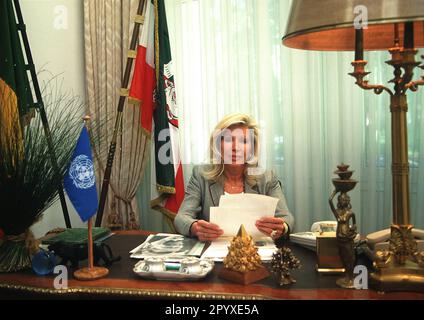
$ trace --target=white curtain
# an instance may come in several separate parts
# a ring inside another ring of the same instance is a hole
[[[206,162],[209,135],[218,121],[225,115],[232,112],[245,112],[250,114],[260,123],[265,144],[262,148],[267,168],[276,170],[282,182],[289,207],[296,219],[295,231],[308,230],[314,221],[334,219],[328,206],[328,198],[333,189],[331,181],[337,164],[345,161],[354,171],[353,178],[360,180],[357,186],[350,194],[360,233],[365,233],[389,227],[392,218],[391,203],[391,162],[389,97],[384,94],[377,96],[370,92],[365,92],[354,84],[355,80],[347,74],[352,71],[353,52],[337,53],[294,50],[283,46],[282,41],[291,4],[289,0],[165,0],[176,79],[177,98],[179,105],[182,148],[186,181],[190,178],[192,165]],[[411,170],[411,210],[412,222],[417,227],[424,228],[424,186],[423,96],[422,91],[409,95],[409,110],[408,117]],[[390,56],[385,52],[366,53],[370,83],[385,83],[393,77],[392,70],[385,62]],[[150,215],[146,220],[155,221]]]

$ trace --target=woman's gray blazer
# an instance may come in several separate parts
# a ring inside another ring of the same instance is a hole
[[[174,221],[174,226],[179,233],[186,236],[190,236],[190,228],[193,223],[198,220],[204,220],[209,221],[210,207],[219,206],[219,199],[224,193],[223,183],[206,180],[201,173],[202,166],[194,166],[192,176],[186,188],[185,197],[182,203]],[[245,193],[251,193],[267,195],[279,199],[276,210],[275,216],[283,218],[292,231],[294,224],[294,219],[287,206],[283,192],[279,182],[275,174],[271,171],[267,171],[260,176],[255,186],[251,186],[245,182]]]

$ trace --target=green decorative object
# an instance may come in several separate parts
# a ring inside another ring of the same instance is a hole
[[[66,229],[58,234],[52,237],[42,241],[42,244],[48,245],[57,243],[72,244],[87,244],[88,238],[87,228],[74,228],[70,229]],[[110,234],[111,232],[109,228],[92,227],[92,233],[93,241],[98,240]]]

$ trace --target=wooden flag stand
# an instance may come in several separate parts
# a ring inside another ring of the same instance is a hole
[[[88,267],[83,268],[79,269],[74,272],[74,277],[79,280],[93,280],[101,278],[106,276],[110,271],[106,268],[102,267],[94,266],[93,259],[93,250],[92,227],[92,220],[91,217],[88,221]]]
[[[85,280],[85,281],[98,279],[106,276],[110,271],[106,268],[102,267],[94,266],[93,249],[92,226],[92,218],[90,217],[88,221],[88,267],[83,268],[79,269],[74,272],[74,277],[79,280]],[[85,116],[83,119],[86,125],[90,118],[89,116]]]

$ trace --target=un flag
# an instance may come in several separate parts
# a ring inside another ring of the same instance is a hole
[[[88,131],[84,125],[73,154],[71,158],[70,164],[65,174],[64,181],[64,187],[74,207],[82,220],[85,222],[95,214],[98,208],[98,198],[96,186],[94,167],[92,156]]]

